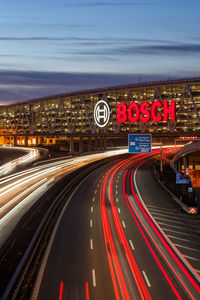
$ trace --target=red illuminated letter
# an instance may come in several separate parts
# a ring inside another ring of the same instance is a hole
[[[140,111],[142,114],[140,118],[141,121],[144,122],[148,122],[150,119],[150,112],[146,109],[149,108],[150,104],[147,102],[143,102],[140,107]]]
[[[126,104],[120,103],[122,104],[118,104],[117,107],[117,121],[120,123],[126,122],[127,120],[127,108]]]
[[[156,122],[157,122],[161,121],[162,117],[162,116],[157,114],[156,110],[157,108],[161,108],[162,107],[162,103],[160,101],[156,101],[152,104],[151,113],[152,119]]]
[[[169,114],[171,114],[171,121],[175,121],[176,115],[176,106],[175,101],[171,101],[171,107],[168,107],[168,101],[164,101],[164,105],[163,103],[164,109],[164,121],[168,121],[170,120],[169,118]]]
[[[134,123],[135,121],[136,123],[139,119],[140,113],[139,105],[138,104],[133,102],[133,103],[130,104],[128,114],[129,120]],[[132,112],[133,108],[135,111],[135,117]]]

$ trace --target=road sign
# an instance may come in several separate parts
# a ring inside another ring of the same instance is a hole
[[[183,179],[180,177],[180,173],[176,173],[176,183],[179,184],[188,184],[192,181],[189,179]]]
[[[197,207],[190,207],[189,209],[189,213],[192,214],[196,214],[197,212]]]
[[[129,134],[128,142],[129,148],[129,153],[151,153],[151,134]]]

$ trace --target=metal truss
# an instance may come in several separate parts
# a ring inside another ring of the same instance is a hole
[[[85,135],[94,135],[99,134],[108,135],[115,135],[139,132],[143,133],[147,132],[158,133],[196,133],[200,132],[200,79],[195,79],[179,80],[160,82],[141,84],[136,84],[125,86],[66,94],[48,97],[2,107],[0,109],[0,135]],[[117,103],[124,103],[128,104],[134,101],[147,101],[151,103],[157,100],[162,101],[167,100],[175,100],[177,109],[175,122],[162,122],[158,124],[151,122],[149,124],[144,123],[132,124],[134,123],[118,124],[116,113]],[[111,116],[107,127],[103,129],[98,128],[94,123],[93,114],[94,104],[101,99],[106,100],[111,108]],[[151,96],[146,95],[147,90],[151,90]],[[144,94],[138,99],[133,95]],[[179,88],[179,92],[175,91]]]

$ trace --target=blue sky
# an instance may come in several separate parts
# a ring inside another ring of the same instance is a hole
[[[25,0],[0,0],[0,103],[6,103],[74,90],[78,90],[133,82],[172,78],[200,76],[200,20],[199,16],[200,6],[200,0],[170,0],[166,1],[162,0],[113,1],[75,0]]]

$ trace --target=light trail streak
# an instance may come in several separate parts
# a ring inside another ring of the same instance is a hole
[[[145,283],[136,263],[133,257],[133,255],[128,243],[121,225],[113,199],[113,179],[117,171],[121,168],[128,162],[133,159],[131,158],[121,162],[111,169],[108,173],[103,183],[101,203],[102,217],[102,221],[107,252],[108,259],[115,292],[116,298],[119,297],[119,292],[117,286],[117,280],[123,299],[128,299],[130,298],[123,275],[119,261],[116,255],[116,251],[110,228],[105,202],[105,194],[106,186],[108,179],[112,172],[113,172],[110,183],[109,193],[111,201],[111,205],[112,213],[119,241],[123,246],[125,250],[125,254],[132,273],[138,289],[141,299],[151,299],[151,298]],[[112,250],[108,254],[107,243],[108,242],[110,247],[108,248]],[[126,290],[126,295],[122,293]],[[117,278],[115,278],[115,274],[117,274]],[[111,256],[112,260],[110,258],[110,254],[111,252]],[[113,259],[113,264],[111,263]],[[122,282],[122,285],[119,284]]]
[[[8,218],[22,206],[30,200],[33,196],[37,196],[47,188],[47,185],[53,181],[54,181],[54,178],[46,182],[38,188],[28,196],[23,199],[23,200],[7,213],[4,217],[0,219],[0,225],[5,222]]]
[[[194,280],[183,265],[182,263],[169,246],[168,244],[159,231],[156,227],[154,223],[150,217],[148,213],[142,205],[139,198],[135,193],[133,187],[133,173],[134,171],[132,169],[131,176],[131,180],[130,185],[131,183],[131,189],[134,197],[137,203],[140,208],[146,219],[150,225],[152,229],[153,229],[157,236],[165,247],[167,251],[171,256],[175,262],[183,272],[188,279],[199,294],[200,296],[200,287]],[[184,288],[185,288],[187,292],[191,297],[193,300],[193,298],[189,290],[184,283],[179,275],[171,265],[172,264],[169,264],[171,268],[176,275],[179,280],[182,284]],[[167,261],[167,259],[164,254],[158,246],[157,247],[165,258]]]
[[[60,167],[54,167],[50,169],[45,171],[39,172],[35,175],[29,176],[28,179],[24,180],[24,178],[23,178],[8,185],[0,189],[0,197],[2,197],[14,190],[24,185],[29,182],[35,180],[33,179],[37,179],[43,175],[45,175],[49,173],[54,172],[56,170],[60,169]]]
[[[25,190],[25,191],[21,193],[16,197],[15,198],[8,202],[0,208],[0,214],[7,208],[21,198],[32,190],[34,190],[37,186],[42,184],[43,182],[47,180],[47,178],[44,178],[44,179],[38,182],[29,188]]]

